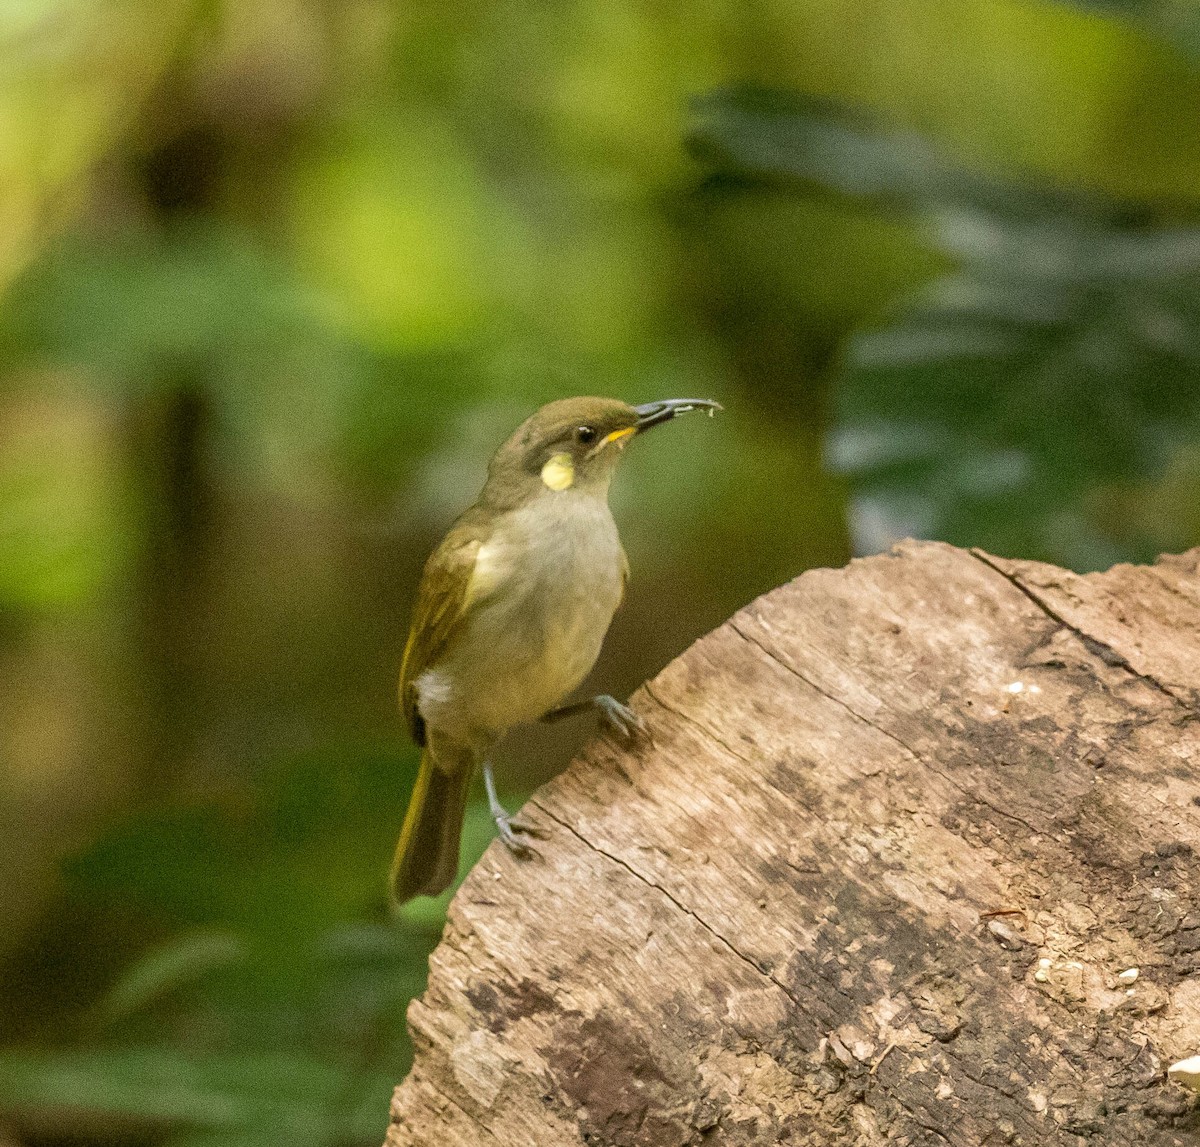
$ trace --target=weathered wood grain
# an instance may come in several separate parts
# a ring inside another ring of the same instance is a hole
[[[909,544],[838,571],[813,571],[750,605],[666,668],[633,701],[653,731],[654,746],[630,752],[602,738],[522,811],[550,832],[540,859],[520,863],[494,844],[456,895],[425,996],[409,1009],[417,1063],[395,1095],[388,1145],[667,1145],[1184,1144],[1200,1140],[1190,1095],[1164,1077],[1167,1064],[1200,1051],[1200,552],[1088,576],[933,544]]]

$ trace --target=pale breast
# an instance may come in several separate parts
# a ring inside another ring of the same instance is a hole
[[[592,668],[623,592],[625,562],[614,522],[604,498],[570,491],[550,493],[504,518],[478,556],[472,594],[476,599],[460,633],[445,653],[416,683],[424,720],[459,742],[495,739],[513,725],[535,720],[570,694]]]

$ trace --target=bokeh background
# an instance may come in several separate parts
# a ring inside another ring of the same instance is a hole
[[[394,688],[412,592],[426,553],[478,486],[491,449],[538,403],[568,394],[719,397],[726,414],[685,420],[630,450],[612,497],[635,575],[595,679],[621,695],[750,598],[814,565],[838,564],[910,533],[1090,569],[1200,542],[1200,8],[1186,0],[1069,3],[986,0],[443,0],[402,4],[371,0],[6,0],[0,22],[0,1144],[349,1147],[382,1139],[388,1095],[409,1061],[402,1015],[440,928],[445,898],[387,916],[382,880],[416,763],[395,711]],[[511,800],[561,766],[592,728],[584,721],[511,737],[498,763]],[[491,835],[479,802],[468,817],[467,861]]]

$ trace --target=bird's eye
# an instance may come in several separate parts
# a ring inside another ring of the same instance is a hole
[[[581,425],[576,430],[576,437],[579,442],[583,444],[589,444],[595,441],[597,434],[596,429],[588,425]]]

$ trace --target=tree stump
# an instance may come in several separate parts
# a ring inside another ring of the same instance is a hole
[[[654,744],[628,750],[605,736],[528,802],[521,816],[549,831],[539,858],[520,862],[494,843],[455,896],[425,995],[409,1008],[416,1064],[395,1095],[388,1144],[668,1147],[687,1144],[896,1145],[1196,1144],[1200,1135],[1192,1094],[1167,1076],[1167,1065],[1200,1051],[1200,551],[1090,575],[933,544],[908,543],[839,571],[814,570],[756,601],[687,651],[634,696]]]

